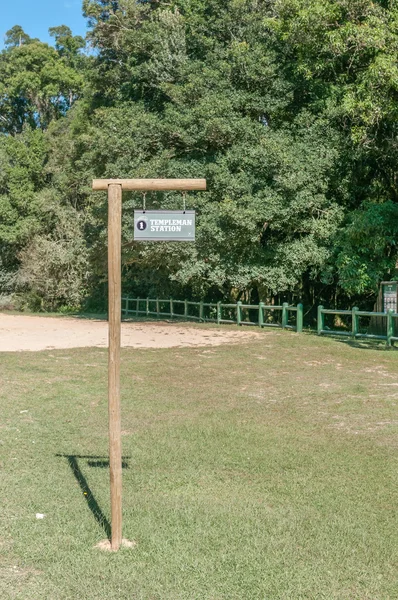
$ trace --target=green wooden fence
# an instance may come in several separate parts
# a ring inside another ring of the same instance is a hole
[[[322,306],[318,306],[318,310],[317,325],[318,335],[329,335],[348,336],[354,339],[363,338],[377,340],[385,340],[390,347],[398,339],[395,335],[395,321],[398,317],[398,313],[395,313],[391,308],[387,313],[379,312],[362,311],[355,307],[350,310],[342,310],[326,309]],[[374,318],[381,317],[385,318],[385,335],[368,333],[360,330],[360,317]],[[337,315],[342,317],[351,321],[351,326],[350,330],[338,330],[325,327],[325,315]]]
[[[302,332],[303,326],[303,305],[292,306],[286,303],[279,306],[273,305],[265,305],[262,301],[257,305],[245,304],[241,302],[226,304],[220,302],[216,303],[195,302],[184,300],[149,298],[138,298],[122,297],[122,317],[135,316],[181,318],[187,320],[194,320],[202,322],[227,323],[234,323],[241,326],[248,325],[263,327],[278,327]]]
[[[138,298],[122,297],[122,313],[123,317],[136,316],[179,318],[192,321],[236,324],[240,326],[248,325],[263,327],[279,327],[283,329],[291,329],[297,332],[303,332],[303,305],[292,306],[287,303],[280,305],[267,305],[262,302],[256,305],[241,303],[216,303],[196,302],[185,300],[150,298]],[[357,340],[361,338],[386,341],[389,346],[398,341],[397,328],[395,322],[398,318],[398,314],[390,310],[386,313],[378,312],[362,311],[355,307],[349,310],[327,309],[319,305],[317,317],[317,329],[318,335],[333,335],[350,337]],[[360,327],[360,320],[363,316],[369,319],[382,317],[385,329],[385,334],[368,333],[368,328]],[[339,316],[346,324],[339,329],[330,328],[325,325],[325,315]]]

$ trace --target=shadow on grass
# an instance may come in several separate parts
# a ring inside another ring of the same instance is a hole
[[[79,459],[86,459],[88,467],[103,468],[109,468],[109,460],[102,456],[57,454],[55,454],[58,457],[66,458],[74,476],[79,485],[85,500],[96,521],[104,530],[109,540],[111,537],[111,525],[97,502],[79,465]],[[130,457],[123,457],[122,462],[122,468],[128,468],[128,464],[127,459]]]
[[[342,339],[337,336],[328,336],[338,342],[350,347],[362,350],[371,350],[375,351],[390,352],[398,349],[396,346],[388,346],[385,341],[379,340],[368,340],[364,339],[360,340],[346,339]]]
[[[398,343],[389,347],[386,342],[383,340],[360,338],[354,339],[350,336],[334,334],[324,334],[319,336],[316,329],[304,329],[303,333],[312,337],[317,338],[329,339],[350,347],[363,350],[371,350],[387,352],[398,350]]]

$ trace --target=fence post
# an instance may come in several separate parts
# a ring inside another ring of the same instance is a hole
[[[184,301],[184,317],[187,318],[188,318],[188,302],[186,298]]]
[[[217,324],[220,324],[221,320],[221,301],[217,302]]]
[[[318,306],[317,321],[317,329],[318,335],[321,335],[324,328],[324,315],[322,311],[323,311],[324,307],[321,305]]]
[[[170,298],[170,316],[172,319],[173,315],[173,300],[174,299]]]
[[[200,301],[199,306],[199,319],[200,321],[204,321],[204,310],[203,301]]]
[[[358,307],[353,307],[352,310],[352,335],[354,339],[355,339],[358,332],[358,317],[356,313],[359,309]]]
[[[148,316],[149,312],[149,298],[146,298],[146,316]]]
[[[259,311],[258,324],[261,329],[264,325],[264,306],[265,306],[264,302],[260,302],[259,305]]]
[[[296,328],[296,332],[300,334],[303,330],[303,305],[304,304],[301,303],[297,304]]]
[[[392,346],[392,341],[391,339],[394,335],[394,325],[393,316],[392,316],[394,313],[393,309],[389,309],[387,313],[387,342],[388,346]]]
[[[138,296],[137,298],[136,303],[136,316],[138,316],[139,312],[139,304],[140,300]]]
[[[242,302],[240,301],[238,301],[237,304],[237,325],[241,325],[242,318],[241,309]]]
[[[160,299],[156,298],[156,307],[157,317],[159,317],[159,300]]]
[[[288,323],[288,302],[287,304],[286,302],[282,304],[282,327],[283,329],[287,327]]]

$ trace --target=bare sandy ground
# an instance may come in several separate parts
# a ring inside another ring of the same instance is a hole
[[[63,349],[85,347],[107,347],[108,327],[106,321],[101,321],[72,318],[59,318],[0,314],[0,351],[36,351],[50,349]],[[137,348],[157,348],[180,347],[213,346],[258,337],[259,333],[249,330],[238,329],[234,331],[219,328],[209,329],[202,329],[179,323],[154,323],[148,322],[134,323],[128,322],[122,324],[122,346]]]

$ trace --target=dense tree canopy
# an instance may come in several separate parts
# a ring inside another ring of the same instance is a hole
[[[397,1],[337,0],[83,0],[83,11],[89,26],[87,44],[63,25],[50,29],[55,48],[31,38],[17,25],[7,33],[6,48],[0,55],[0,282],[4,293],[18,292],[21,297],[42,307],[77,306],[84,301],[105,302],[106,266],[106,197],[89,189],[92,177],[207,177],[209,192],[189,195],[186,203],[198,211],[197,244],[135,243],[132,238],[132,210],[143,202],[140,194],[125,194],[123,222],[123,290],[142,296],[170,294],[217,299],[230,298],[304,300],[307,304],[355,301],[358,305],[372,305],[380,280],[394,278],[397,256],[398,210],[397,206],[398,8]],[[172,193],[147,195],[147,207],[181,208],[181,195]]]

